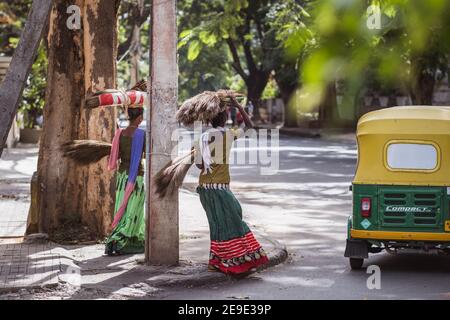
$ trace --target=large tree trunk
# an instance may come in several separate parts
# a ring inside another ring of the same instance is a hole
[[[120,0],[65,0],[55,2],[51,15],[48,39],[49,47],[48,85],[46,95],[46,105],[44,109],[44,125],[39,154],[38,171],[39,194],[38,198],[39,220],[39,228],[41,232],[48,232],[52,236],[62,231],[63,226],[79,227],[82,225],[87,226],[92,236],[103,236],[106,232],[111,220],[114,203],[114,186],[113,175],[106,170],[106,159],[97,164],[86,167],[80,167],[63,157],[59,148],[62,143],[75,139],[89,139],[111,141],[115,130],[115,109],[84,110],[84,102],[86,95],[101,89],[115,87],[117,44],[117,14]],[[72,3],[81,7],[82,21],[81,30],[69,30],[66,23],[68,17],[66,10]]]
[[[260,120],[260,113],[259,111],[261,107],[261,98],[267,84],[269,80],[270,73],[265,71],[253,71],[249,76],[246,81],[247,91],[247,97],[248,101],[251,101],[254,107],[254,116],[255,120]]]

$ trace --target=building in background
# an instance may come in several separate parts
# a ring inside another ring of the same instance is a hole
[[[16,117],[16,121],[13,122],[7,139],[6,146],[9,149],[13,147],[19,142],[20,136],[20,129],[17,122],[17,115]],[[0,57],[0,83],[2,82],[5,76],[12,58],[10,57]]]

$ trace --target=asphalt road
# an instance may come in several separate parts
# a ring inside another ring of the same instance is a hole
[[[343,299],[450,299],[450,257],[432,253],[402,252],[394,256],[385,252],[370,256],[361,271],[352,271],[343,255],[346,236],[346,221],[351,212],[351,193],[348,188],[352,180],[356,163],[356,147],[353,141],[329,141],[318,139],[306,139],[281,136],[279,146],[274,149],[279,152],[279,171],[273,175],[261,175],[260,166],[255,164],[237,165],[232,167],[232,187],[243,206],[245,218],[251,226],[286,244],[290,255],[286,263],[244,279],[196,288],[169,288],[156,298],[162,299]],[[373,264],[380,268],[380,289],[368,289],[367,282],[370,276],[365,268]],[[192,172],[187,181],[195,181],[196,172]],[[240,148],[236,148],[235,153],[247,152]],[[264,150],[268,148],[257,147]]]

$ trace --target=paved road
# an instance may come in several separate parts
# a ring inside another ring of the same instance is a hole
[[[385,253],[374,255],[363,266],[378,265],[381,270],[381,290],[368,290],[367,285],[368,275],[365,269],[358,271],[350,271],[347,259],[343,257],[346,234],[346,221],[351,209],[351,193],[347,190],[352,180],[356,162],[356,147],[353,141],[330,142],[318,139],[302,139],[290,137],[282,137],[279,144],[280,166],[278,174],[270,176],[262,176],[257,165],[236,166],[232,170],[233,189],[243,205],[245,218],[254,226],[286,244],[290,253],[289,261],[285,264],[243,280],[197,288],[173,288],[157,298],[170,299],[432,299],[443,299],[450,298],[450,257],[424,253],[402,253],[396,256]],[[187,181],[194,181],[196,172],[192,172]],[[241,148],[237,153],[244,152]]]

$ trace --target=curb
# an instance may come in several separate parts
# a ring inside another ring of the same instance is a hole
[[[181,276],[177,279],[175,275],[163,275],[157,280],[147,282],[149,285],[165,287],[176,286],[196,287],[213,284],[236,281],[246,278],[249,274],[254,274],[278,265],[286,261],[288,257],[288,252],[285,245],[275,240],[269,238],[265,236],[259,235],[259,236],[272,243],[274,247],[268,254],[269,259],[269,263],[262,266],[258,267],[256,272],[247,274],[240,276],[232,276],[224,274],[220,272],[212,272],[204,271],[191,275],[185,276]]]

